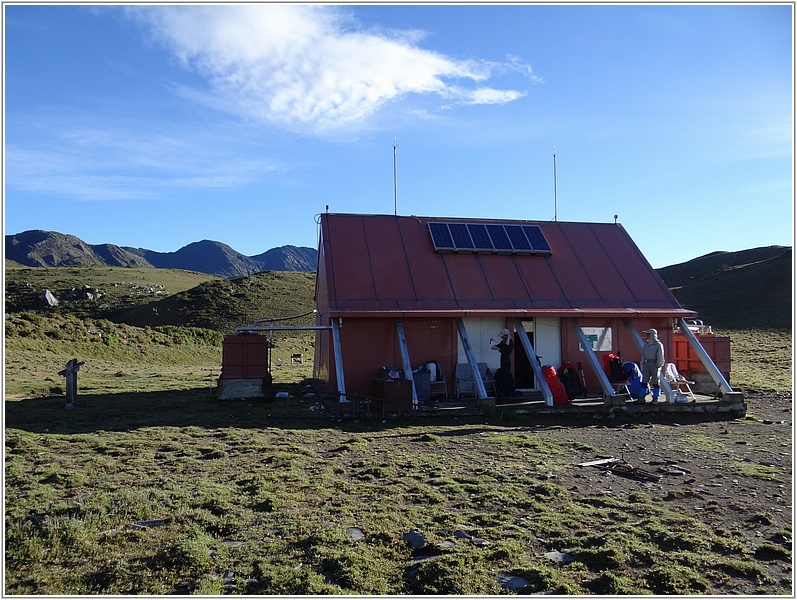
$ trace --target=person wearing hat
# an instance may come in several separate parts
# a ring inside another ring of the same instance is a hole
[[[642,356],[640,364],[642,376],[642,390],[637,401],[639,403],[644,403],[648,384],[651,383],[652,391],[652,402],[657,402],[660,394],[660,378],[661,370],[664,365],[664,345],[659,341],[656,329],[651,328],[642,332],[647,334],[647,340],[644,345],[642,351]]]
[[[496,392],[499,397],[510,397],[514,391],[514,380],[511,371],[511,356],[514,346],[514,342],[508,329],[504,328],[499,333],[500,341],[492,345],[490,349],[497,350],[500,354],[500,368],[495,372]]]

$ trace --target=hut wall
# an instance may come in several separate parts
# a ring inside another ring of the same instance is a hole
[[[639,362],[641,356],[636,344],[624,325],[622,319],[600,318],[579,318],[578,321],[582,329],[593,328],[609,328],[611,335],[610,349],[598,349],[596,353],[599,360],[607,353],[617,354],[625,361]],[[579,339],[569,319],[563,319],[561,328],[562,334],[562,349],[561,362],[582,363],[584,370],[587,389],[592,390],[600,390],[600,384],[596,376],[589,367],[585,352],[581,349]],[[671,362],[672,345],[671,319],[633,319],[634,328],[644,340],[646,336],[642,333],[645,329],[652,328],[657,329],[660,341],[664,344],[665,352],[665,361]]]

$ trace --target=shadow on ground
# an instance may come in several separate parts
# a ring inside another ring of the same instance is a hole
[[[318,399],[298,397],[267,399],[258,398],[227,400],[220,400],[206,387],[187,390],[138,393],[94,394],[79,395],[72,409],[67,409],[64,396],[57,396],[5,401],[5,427],[37,433],[74,434],[102,431],[128,431],[152,427],[197,427],[207,429],[235,428],[256,429],[271,427],[297,429],[319,429],[332,427],[353,432],[379,431],[391,428],[425,424],[432,426],[459,425],[522,426],[581,427],[587,426],[624,427],[653,422],[675,425],[673,417],[665,415],[596,420],[595,416],[585,412],[584,417],[519,414],[500,410],[489,416],[458,415],[373,418],[336,418],[323,410]],[[725,420],[708,414],[696,415],[680,414],[677,423]]]

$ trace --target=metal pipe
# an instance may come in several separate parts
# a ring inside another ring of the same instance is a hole
[[[248,327],[240,327],[236,328],[235,332],[252,331],[270,331],[293,330],[330,330],[332,326],[250,326]]]
[[[347,402],[343,366],[343,360],[341,346],[340,334],[341,320],[339,319],[332,319],[331,324],[336,373],[336,377],[339,395],[339,402]]]
[[[302,314],[284,317],[269,317],[257,320],[253,324],[253,326],[257,326],[259,323],[268,322],[272,322],[290,320],[307,316],[317,313],[317,308]]]

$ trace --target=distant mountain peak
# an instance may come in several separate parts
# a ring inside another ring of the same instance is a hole
[[[41,230],[31,230],[6,236],[6,258],[26,266],[48,266],[52,267],[90,265],[125,266],[180,269],[210,274],[227,278],[241,277],[268,270],[314,272],[317,264],[317,252],[314,248],[289,246],[274,248],[254,257],[245,256],[226,244],[207,239],[191,243],[174,252],[158,252],[141,248],[122,247],[111,244],[89,245],[73,235]]]

